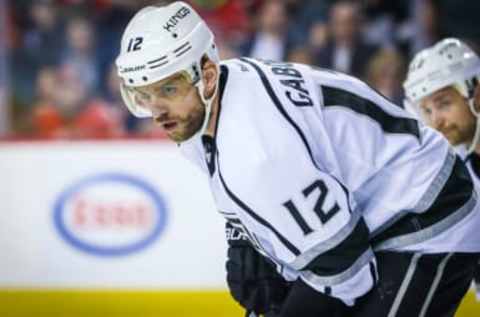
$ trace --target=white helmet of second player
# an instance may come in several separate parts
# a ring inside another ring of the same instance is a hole
[[[206,114],[202,130],[206,125],[210,112],[210,108],[213,98],[205,99],[203,92],[204,88],[202,79],[201,64],[202,57],[206,55],[209,59],[218,64],[219,60],[217,51],[214,41],[214,35],[198,14],[186,3],[179,1],[163,7],[148,6],[139,11],[128,24],[122,36],[120,53],[116,61],[118,75],[122,79],[121,88],[122,98],[131,113],[140,118],[152,117],[152,112],[136,102],[135,94],[132,88],[151,84],[166,78],[174,74],[185,71],[197,88],[200,96],[206,107]]]
[[[416,54],[409,66],[407,77],[403,85],[405,90],[406,97],[405,104],[406,108],[415,111],[420,117],[419,104],[422,99],[432,94],[441,89],[451,86],[458,90],[460,94],[467,98],[470,109],[477,118],[477,127],[474,139],[470,147],[469,152],[472,150],[480,136],[480,126],[479,122],[480,114],[475,110],[473,102],[473,95],[475,87],[480,78],[480,60],[474,51],[458,39],[452,38],[448,38],[441,41],[429,48],[423,50]]]
[[[404,84],[406,95],[409,101],[413,103],[417,103],[423,98],[443,88],[454,85],[465,98],[470,98],[470,89],[468,81],[480,74],[480,60],[476,54],[466,45],[457,39],[449,38],[439,42],[432,47],[423,50],[416,54],[409,67],[407,78]]]

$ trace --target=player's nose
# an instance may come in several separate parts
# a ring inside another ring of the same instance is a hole
[[[169,107],[168,104],[158,99],[156,99],[152,101],[149,106],[150,110],[151,111],[154,118],[163,117],[167,115],[169,111]]]
[[[434,128],[437,128],[444,124],[445,120],[445,118],[440,112],[436,110],[432,110],[431,117],[431,121],[433,125]]]

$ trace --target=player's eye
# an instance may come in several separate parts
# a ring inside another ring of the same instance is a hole
[[[162,96],[166,97],[170,97],[175,95],[177,91],[177,87],[174,85],[165,85],[161,87],[161,92]]]
[[[429,116],[431,113],[432,112],[430,108],[422,108],[421,111],[423,115]]]

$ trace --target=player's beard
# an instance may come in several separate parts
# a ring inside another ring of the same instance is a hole
[[[457,146],[463,144],[467,144],[471,143],[474,136],[475,130],[475,124],[469,124],[463,127],[459,127],[457,124],[452,124],[448,126],[440,129],[439,129],[441,133],[445,136],[452,145]]]
[[[189,114],[183,117],[176,118],[177,126],[170,132],[166,131],[169,138],[178,143],[185,141],[189,139],[196,133],[201,129],[205,116],[205,108],[202,104],[198,104]]]

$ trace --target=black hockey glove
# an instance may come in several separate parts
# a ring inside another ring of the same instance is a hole
[[[252,311],[258,314],[262,314],[279,311],[288,293],[289,288],[289,284],[276,270],[274,264],[255,250],[243,233],[238,230],[227,223],[226,228],[227,241],[229,245],[228,254],[228,258],[226,263],[227,281],[231,294],[236,301],[248,311]]]

